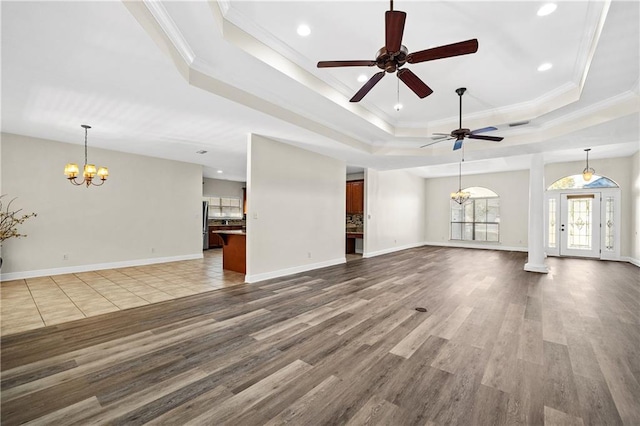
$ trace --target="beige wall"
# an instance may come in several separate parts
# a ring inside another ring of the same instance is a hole
[[[485,187],[494,191],[500,196],[500,243],[493,243],[450,241],[450,193],[458,189],[458,176],[452,177],[426,179],[427,208],[426,225],[426,240],[427,244],[483,246],[490,248],[501,248],[517,250],[526,250],[528,242],[528,212],[529,170],[462,176],[462,187],[476,186]]]
[[[126,265],[152,263],[158,261],[202,257],[201,217],[202,175],[200,166],[179,162],[128,154],[89,147],[89,162],[109,167],[111,175],[102,187],[77,187],[70,184],[63,174],[64,165],[69,162],[83,163],[83,146],[10,134],[2,134],[2,193],[17,198],[16,205],[28,212],[35,211],[39,216],[26,222],[21,228],[28,238],[6,240],[3,245],[3,280],[27,276],[34,276]]]
[[[248,203],[247,224],[247,281],[252,282],[344,262],[345,258],[345,183],[346,167],[344,162],[281,143],[256,135],[249,135],[248,154],[247,199]]]
[[[630,245],[629,256],[634,263],[638,266],[640,266],[640,152],[638,152],[631,157],[631,199],[630,201],[631,207],[630,218],[631,216],[630,233]]]
[[[425,210],[426,204],[425,179],[406,171],[376,171],[368,168],[365,172],[365,205],[364,256],[368,257],[422,245],[425,239]]]
[[[528,170],[509,172],[463,176],[462,180],[463,186],[483,186],[493,190],[500,195],[501,211],[500,240],[499,247],[526,251],[528,238],[527,234],[528,214]],[[640,253],[640,238],[637,234],[640,230],[640,179],[639,174],[640,170],[638,152],[632,157],[626,157],[594,160],[590,160],[590,165],[595,169],[597,174],[613,179],[621,187],[621,256],[625,258],[629,257],[637,260]],[[488,243],[449,241],[449,194],[458,187],[457,177],[426,179],[427,206],[426,227],[426,242],[429,244],[485,246],[489,248],[496,247],[495,243]],[[556,180],[569,175],[581,173],[584,167],[584,161],[577,162],[553,163],[545,165],[545,186],[549,186]]]
[[[620,253],[622,257],[627,257],[632,256],[632,238],[634,230],[633,227],[632,212],[633,206],[637,201],[638,194],[634,195],[633,186],[633,173],[632,157],[619,157],[621,158],[598,159],[594,160],[590,159],[589,163],[595,170],[597,175],[608,177],[616,182],[621,187],[621,231],[622,229]],[[584,160],[578,162],[556,163],[545,165],[545,178],[546,186],[550,185],[558,179],[570,175],[581,174],[585,166]]]

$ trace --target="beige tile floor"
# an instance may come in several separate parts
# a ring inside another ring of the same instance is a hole
[[[244,274],[222,270],[222,249],[204,251],[204,259],[157,264],[145,266],[105,270],[34,278],[3,282],[0,286],[0,312],[1,332],[3,336],[46,326],[172,299],[240,284],[244,281]]]

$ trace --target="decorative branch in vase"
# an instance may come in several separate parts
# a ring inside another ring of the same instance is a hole
[[[26,234],[20,234],[18,231],[18,226],[24,223],[28,219],[32,217],[36,217],[37,213],[24,214],[20,215],[21,209],[15,210],[11,210],[11,205],[16,198],[11,199],[5,208],[3,204],[3,199],[6,195],[0,195],[0,246],[5,239],[26,237]],[[0,267],[2,264],[2,259],[0,256]]]

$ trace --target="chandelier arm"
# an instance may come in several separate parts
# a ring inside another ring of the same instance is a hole
[[[85,183],[85,181],[78,181],[77,182],[76,177],[72,177],[74,178],[66,178],[74,185],[79,186]]]
[[[103,185],[106,180],[107,179],[100,179],[101,181],[101,183],[97,184],[93,182],[93,180],[90,181],[90,184],[94,186],[99,186]]]

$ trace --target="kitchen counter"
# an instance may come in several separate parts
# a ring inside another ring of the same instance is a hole
[[[223,241],[223,269],[244,273],[246,273],[246,230],[217,230],[213,232],[219,235]]]

